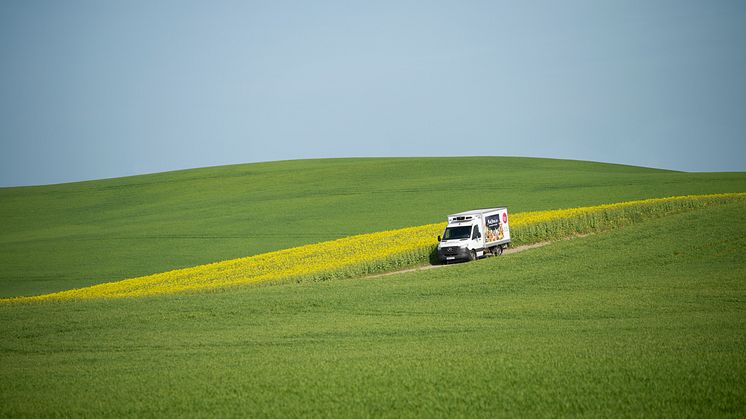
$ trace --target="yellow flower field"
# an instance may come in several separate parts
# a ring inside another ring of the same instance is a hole
[[[445,222],[355,236],[236,259],[219,262],[38,296],[4,299],[0,301],[25,301],[133,297],[212,289],[259,283],[282,281],[313,281],[355,277],[428,263],[437,244],[435,237],[442,232]],[[746,193],[721,194],[668,197],[586,207],[510,214],[509,222],[513,244],[524,244],[614,228],[642,220],[710,205],[746,198]]]
[[[513,217],[513,225],[517,225],[528,224],[570,217],[585,214],[593,213],[605,210],[629,208],[634,207],[652,207],[659,206],[665,210],[667,204],[688,204],[692,207],[700,207],[696,203],[715,202],[722,199],[741,198],[746,197],[746,193],[727,193],[723,194],[697,195],[678,196],[663,198],[655,198],[643,200],[630,201],[594,206],[583,207],[564,209],[550,210],[520,213]]]

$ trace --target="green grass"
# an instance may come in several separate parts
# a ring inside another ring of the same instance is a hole
[[[308,160],[226,166],[89,182],[24,188],[0,188],[0,297],[39,294],[239,257],[356,234],[443,221],[446,214],[476,207],[508,205],[513,212],[589,205],[675,195],[746,191],[746,173],[684,173],[599,163],[544,159],[484,157],[480,158],[408,158]]]
[[[578,416],[741,417],[746,413],[746,323],[746,205],[740,202],[700,209],[512,255],[427,271],[379,278],[241,288],[221,292],[122,300],[0,305],[0,415],[175,416],[365,416],[474,417]]]

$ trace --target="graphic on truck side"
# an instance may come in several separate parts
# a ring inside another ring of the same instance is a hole
[[[497,214],[485,217],[485,226],[484,224],[486,242],[493,242],[501,240],[504,238],[504,234],[503,225],[500,218],[500,214]]]

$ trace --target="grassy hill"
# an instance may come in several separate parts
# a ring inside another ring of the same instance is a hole
[[[440,269],[379,278],[231,289],[220,292],[131,299],[0,305],[0,416],[210,416],[414,416],[425,417],[628,416],[707,417],[742,416],[746,410],[746,258],[746,205],[742,202],[697,210],[519,253]],[[568,205],[595,199],[606,201],[604,189],[635,194],[608,174],[605,187]],[[684,182],[662,182],[686,174],[648,173],[661,183],[685,188]],[[621,177],[645,179],[646,173],[619,167]],[[541,206],[541,191],[526,190],[533,198],[533,205]],[[638,194],[652,194],[657,186],[652,181]],[[586,185],[577,187],[587,193],[595,189]],[[711,188],[725,187],[715,181]]]
[[[479,157],[467,158],[338,159],[293,161],[227,166],[61,185],[0,189],[0,297],[44,293],[270,251],[355,234],[442,221],[446,214],[468,208],[508,204],[512,212],[578,206],[673,195],[746,191],[746,173],[684,173],[600,163],[530,158]]]

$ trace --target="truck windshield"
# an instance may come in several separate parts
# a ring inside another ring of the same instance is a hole
[[[471,234],[471,226],[460,226],[458,227],[450,227],[446,228],[443,237],[443,241],[447,240],[468,239]]]

